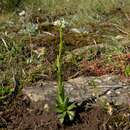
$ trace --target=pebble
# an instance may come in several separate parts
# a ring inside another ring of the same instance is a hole
[[[44,110],[48,112],[49,112],[49,105],[47,104],[44,105]]]

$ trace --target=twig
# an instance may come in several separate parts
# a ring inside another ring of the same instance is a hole
[[[67,80],[72,79],[79,75],[80,73],[81,75],[81,71],[79,71],[77,72],[73,75],[68,78],[69,79]]]
[[[121,32],[126,35],[129,35],[129,33],[125,31],[123,31],[125,30],[118,25],[113,23],[101,23],[100,26],[113,26],[114,27]]]
[[[6,42],[2,37],[1,39],[4,45],[7,50],[8,52],[9,50],[8,46]]]
[[[127,13],[124,12],[124,14],[128,21],[130,21],[130,18]]]

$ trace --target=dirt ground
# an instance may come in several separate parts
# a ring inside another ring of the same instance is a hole
[[[54,113],[54,107],[49,110],[51,111],[47,112],[42,108],[44,107],[39,107],[39,105],[35,105],[35,107],[26,96],[21,95],[16,98],[14,102],[9,105],[1,107],[2,108],[0,112],[0,126],[2,129],[3,130],[128,130],[130,129],[130,125],[128,121],[129,116],[128,115],[128,110],[125,106],[125,110],[124,108],[120,108],[120,110],[116,111],[116,113],[112,115],[111,116],[98,105],[95,104],[94,106],[86,111],[77,110],[77,116],[75,120],[76,121],[71,124],[63,125],[62,126],[59,122],[57,118],[56,113]],[[122,112],[123,110],[123,115],[121,114]],[[117,118],[116,116],[118,115],[119,117]]]
[[[15,98],[12,103],[5,105],[0,105],[0,128],[3,130],[130,130],[130,111],[129,106],[116,106],[112,105],[108,111],[104,109],[101,105],[95,104],[91,109],[87,109],[87,111],[83,110],[77,110],[75,122],[71,123],[72,124],[61,125],[57,118],[55,111],[55,107],[51,105],[50,111],[46,112],[44,109],[44,103],[41,105],[36,104],[32,104],[29,98],[24,95],[20,95]],[[68,77],[74,77],[80,71],[79,75],[91,75],[98,76],[111,73],[114,74],[119,74],[122,76],[124,76],[125,65],[129,63],[130,58],[128,57],[126,52],[119,54],[115,55],[113,54],[111,59],[112,63],[111,62],[106,66],[105,58],[101,56],[102,52],[95,51],[90,54],[85,53],[83,59],[76,59],[76,63],[69,62],[65,64],[63,69],[64,73],[64,78],[66,81]],[[46,49],[45,60],[41,64],[49,67],[44,74],[47,75],[47,79],[45,76],[45,80],[55,80],[56,76],[54,70],[55,61],[57,54],[58,50],[59,38],[59,32],[52,26],[47,26],[47,27],[40,25],[40,29],[42,36],[32,37],[23,40],[27,43],[29,43],[32,45],[32,49],[36,51],[40,48],[45,47]],[[124,34],[121,30],[114,27],[109,27],[109,19],[108,24],[104,25],[105,24],[99,25],[91,25],[89,34],[74,34],[66,29],[63,34],[65,46],[65,50],[69,51],[86,46],[95,44],[95,40],[97,45],[103,43],[105,40],[103,36],[108,34],[108,32],[114,34],[114,36],[124,36]],[[31,49],[26,48],[25,50],[26,57],[30,59]],[[39,65],[32,64],[25,69],[31,71]],[[92,57],[93,59],[89,61],[84,58],[93,55],[96,57]],[[44,32],[51,32],[52,35],[44,36]],[[40,76],[33,81],[36,83]],[[17,36],[17,40],[19,41],[21,37]],[[113,60],[116,64],[114,67]],[[30,52],[28,55],[26,52]],[[111,113],[111,109],[114,111]],[[117,67],[118,63],[120,65]],[[102,30],[99,29],[102,28]],[[17,29],[16,32],[17,34]],[[128,46],[127,47],[129,50]],[[108,63],[108,58],[107,61]],[[32,83],[32,78],[31,81]]]

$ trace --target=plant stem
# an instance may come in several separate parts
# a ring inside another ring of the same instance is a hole
[[[59,30],[60,34],[60,40],[59,49],[59,53],[57,57],[57,70],[58,84],[58,89],[57,92],[58,90],[58,95],[61,96],[62,100],[64,100],[64,87],[62,77],[62,59],[63,45],[62,32],[62,27],[60,27],[60,32]]]

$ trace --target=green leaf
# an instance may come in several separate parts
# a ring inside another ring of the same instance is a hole
[[[72,104],[68,106],[67,110],[69,111],[75,109],[76,107],[76,106],[73,102]]]
[[[58,117],[60,121],[63,125],[63,123],[67,114],[66,111],[61,114],[60,113]]]
[[[127,65],[125,69],[125,74],[128,78],[130,75],[130,65]]]
[[[64,112],[64,110],[58,107],[56,108],[56,112],[60,113],[60,114]]]
[[[69,98],[67,97],[65,97],[64,104],[66,108],[68,107],[69,103]]]
[[[59,119],[62,124],[63,124],[64,120],[64,118],[62,117],[60,118]]]
[[[14,89],[13,88],[1,87],[0,88],[0,95],[3,95],[8,94],[14,91]]]
[[[75,116],[75,112],[73,111],[67,111],[67,113],[69,117],[70,120],[72,121],[73,120]]]
[[[56,107],[58,110],[59,108],[58,112],[59,110],[64,111],[65,109],[64,102],[61,97],[62,96],[58,96]]]
[[[64,101],[60,95],[58,95],[57,102],[59,104],[64,104]]]
[[[57,104],[56,109],[58,109],[62,111],[66,111],[65,110],[64,104]]]

